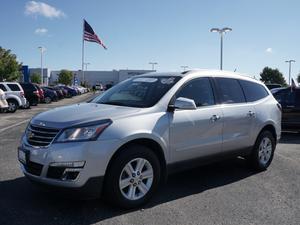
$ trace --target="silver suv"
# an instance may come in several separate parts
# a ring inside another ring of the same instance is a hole
[[[120,83],[88,103],[77,104],[53,109],[35,116],[30,122],[23,136],[18,152],[18,156],[24,174],[32,181],[61,189],[81,191],[86,194],[100,196],[100,193],[116,205],[127,208],[137,207],[149,200],[157,188],[160,182],[165,180],[168,174],[213,160],[239,156],[245,157],[256,170],[265,170],[271,163],[277,141],[281,133],[281,107],[263,83],[256,80],[230,72],[207,70],[199,70],[180,73],[151,73],[131,78]]]

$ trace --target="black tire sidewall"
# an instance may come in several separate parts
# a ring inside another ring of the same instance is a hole
[[[276,146],[276,142],[274,137],[270,131],[266,130],[261,132],[257,139],[253,150],[251,159],[254,169],[261,171],[266,170],[270,165],[273,159]],[[259,160],[259,147],[261,143],[261,142],[265,137],[269,138],[271,140],[272,146],[272,151],[271,156],[269,160],[266,164],[261,164]]]
[[[151,198],[158,186],[160,182],[160,170],[161,170],[159,161],[157,157],[153,151],[145,146],[141,145],[132,145],[124,149],[123,149],[121,153],[115,158],[106,174],[105,187],[106,198],[109,202],[122,208],[135,208],[140,206],[147,202]],[[124,167],[129,162],[136,158],[143,158],[148,160],[152,167],[154,175],[153,178],[153,182],[151,187],[147,194],[143,197],[137,200],[132,201],[127,199],[123,196],[119,187],[119,178]]]

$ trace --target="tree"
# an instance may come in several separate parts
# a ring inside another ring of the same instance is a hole
[[[32,83],[36,83],[40,84],[41,82],[41,78],[40,74],[34,73],[31,75],[30,74],[30,79]]]
[[[272,83],[281,84],[283,86],[287,86],[286,80],[285,79],[283,75],[278,69],[274,69],[267,67],[266,66],[260,74],[261,78],[260,80],[264,82],[265,83]]]
[[[11,50],[7,50],[1,47],[0,48],[0,81],[5,81],[3,80],[10,81],[14,81],[19,79],[21,75],[21,70],[22,64],[17,61],[16,59],[16,55],[11,53]]]
[[[58,83],[64,84],[67,85],[71,85],[72,81],[72,79],[73,75],[71,71],[65,70],[61,70],[58,76]]]
[[[300,85],[300,72],[297,77],[297,81]]]

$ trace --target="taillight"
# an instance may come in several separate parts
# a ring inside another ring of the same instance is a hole
[[[39,92],[37,91],[33,91],[33,93],[37,95],[39,98]]]
[[[24,92],[22,90],[20,93],[21,97],[24,97]]]

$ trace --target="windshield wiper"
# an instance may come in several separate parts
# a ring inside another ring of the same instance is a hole
[[[103,104],[113,105],[122,106],[128,106],[128,104],[122,102],[112,101],[109,101],[105,102],[98,102],[96,103]]]

